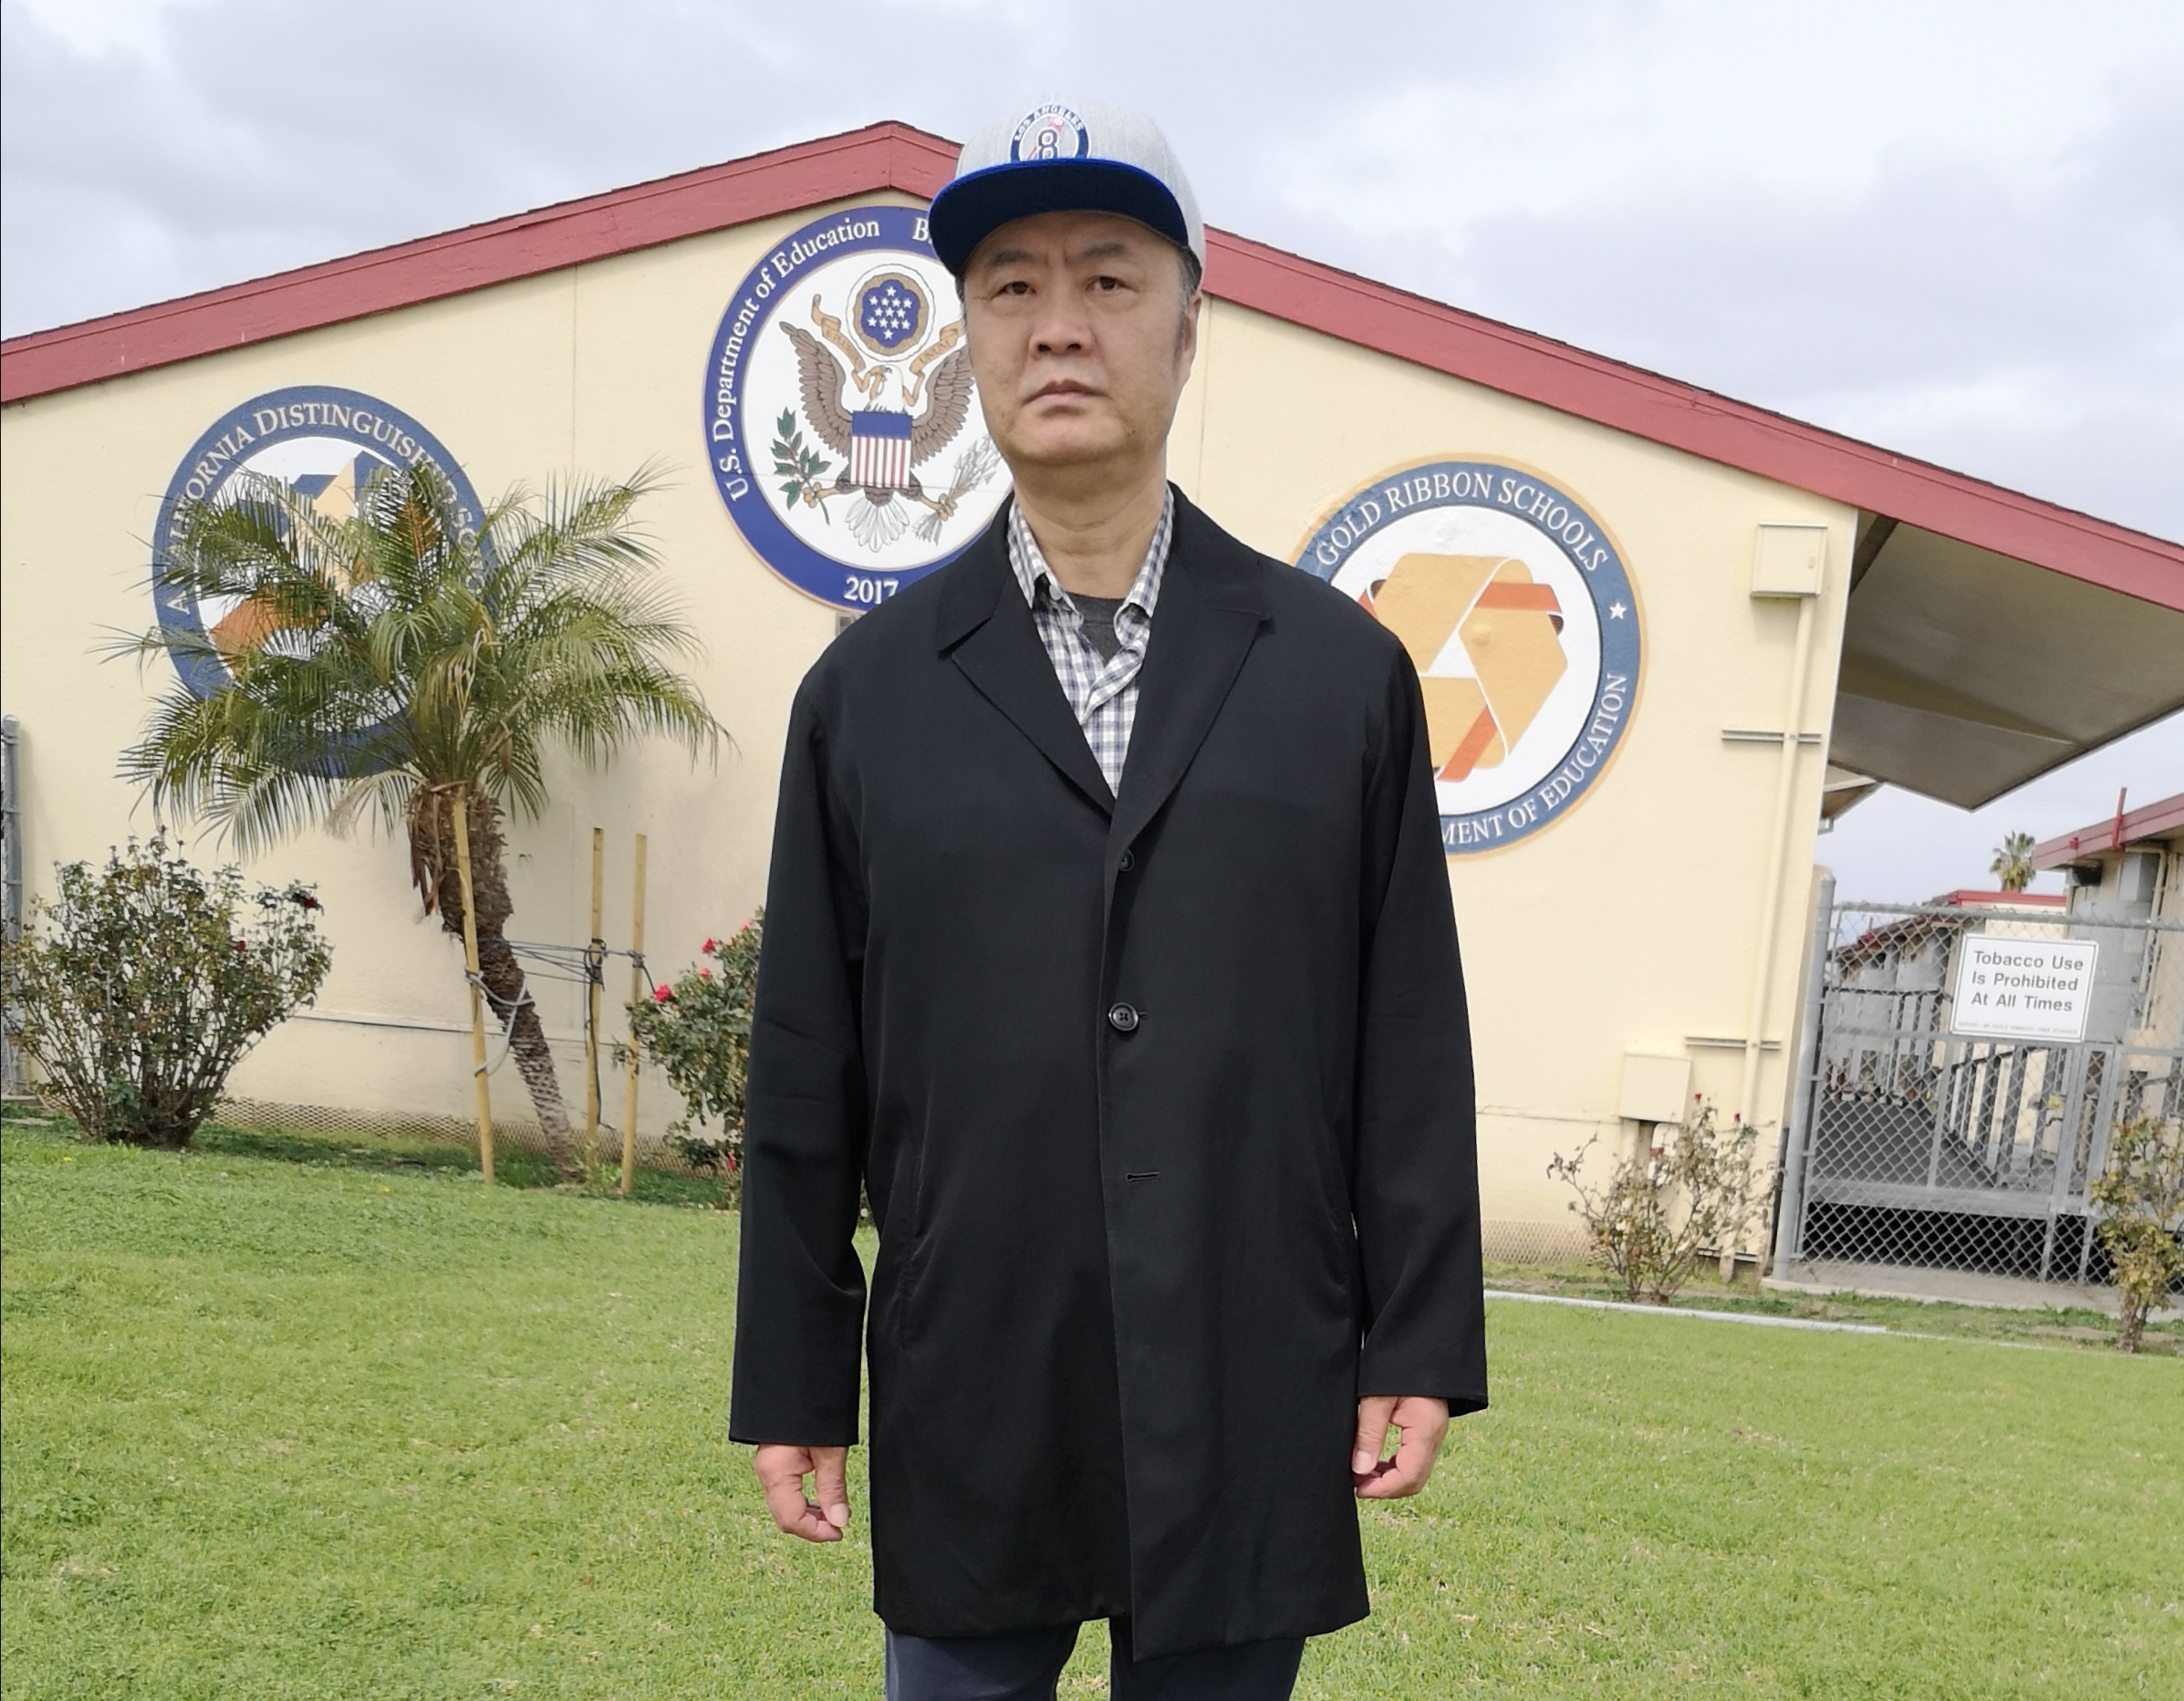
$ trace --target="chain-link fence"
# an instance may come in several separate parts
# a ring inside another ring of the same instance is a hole
[[[1873,1287],[1907,1270],[2049,1281],[2104,1283],[2109,1276],[2086,1192],[2106,1167],[2113,1129],[2133,1116],[2184,1117],[2184,922],[2109,917],[2017,905],[1980,908],[1846,903],[1826,908],[1815,937],[1815,1022],[1808,1018],[1785,1164],[1777,1275]]]

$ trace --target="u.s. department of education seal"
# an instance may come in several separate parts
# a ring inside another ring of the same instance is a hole
[[[729,513],[758,557],[799,590],[842,608],[868,607],[955,556],[986,524],[1009,486],[979,410],[953,283],[931,250],[922,212],[887,204],[849,209],[804,226],[760,261],[736,289],[714,338],[703,399],[709,464]]]
[[[437,438],[402,410],[368,394],[335,387],[302,385],[258,395],[229,410],[206,429],[182,460],[168,487],[155,531],[153,598],[161,625],[203,632],[212,640],[212,654],[170,652],[187,689],[203,698],[229,684],[232,676],[222,659],[265,643],[275,631],[264,610],[243,599],[201,600],[187,587],[159,573],[156,565],[169,560],[175,515],[182,503],[220,503],[246,473],[285,482],[332,519],[354,514],[359,493],[377,470],[428,462],[449,481],[467,522],[474,524],[484,510],[465,473]]]
[[[1492,851],[1521,841],[1569,814],[1597,781],[1623,742],[1638,696],[1641,657],[1640,613],[1626,561],[1603,525],[1575,498],[1530,470],[1492,462],[1449,460],[1408,466],[1371,481],[1337,504],[1302,545],[1296,564],[1354,597],[1400,638],[1421,679],[1445,852],[1452,856]]]

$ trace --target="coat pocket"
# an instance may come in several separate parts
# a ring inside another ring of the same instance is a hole
[[[927,1183],[926,1142],[921,1138],[907,1150],[907,1241],[901,1264],[898,1310],[900,1343],[906,1348],[913,1344],[922,1333],[924,1309],[920,1302],[931,1250],[930,1214]]]
[[[1354,1314],[1359,1311],[1362,1274],[1357,1229],[1350,1194],[1348,1169],[1343,1160],[1340,1128],[1322,1126],[1309,1135],[1319,1196],[1319,1218],[1325,1226],[1331,1277],[1339,1284]]]

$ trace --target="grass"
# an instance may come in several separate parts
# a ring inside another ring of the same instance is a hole
[[[339,1169],[386,1172],[433,1173],[450,1177],[474,1177],[479,1165],[473,1147],[425,1134],[407,1136],[280,1126],[231,1126],[214,1123],[201,1127],[192,1144],[201,1156],[272,1158]],[[723,1196],[717,1177],[640,1163],[632,1176],[632,1198],[642,1203],[715,1206]],[[542,1150],[502,1142],[495,1153],[495,1184],[518,1188],[553,1188],[563,1185],[549,1156]],[[611,1137],[600,1150],[602,1191],[619,1189],[619,1149]]]
[[[427,1165],[230,1142],[179,1157],[89,1146],[12,1123],[0,1140],[0,1694],[17,1696],[873,1696],[879,1687],[864,1541],[809,1550],[773,1535],[740,1452],[723,1442],[736,1221],[729,1213],[476,1183]],[[1775,1330],[1505,1303],[1490,1308],[1495,1409],[1459,1424],[1428,1494],[1364,1516],[1376,1616],[1309,1650],[1300,1696],[1968,1696],[2184,1695],[2184,1366],[2168,1359]],[[1064,1694],[1098,1694],[1097,1633],[1086,1636]]]

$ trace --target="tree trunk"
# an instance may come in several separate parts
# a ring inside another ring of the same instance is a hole
[[[461,788],[465,803],[481,980],[493,1022],[507,1031],[509,1050],[529,1093],[556,1168],[567,1180],[581,1177],[573,1151],[572,1130],[538,1010],[528,995],[523,969],[503,929],[513,910],[504,868],[504,845],[497,805],[476,789]],[[438,911],[444,931],[460,938],[463,930],[463,894],[455,856],[453,802],[458,787],[421,787],[411,797],[409,824],[414,876],[429,913]]]

